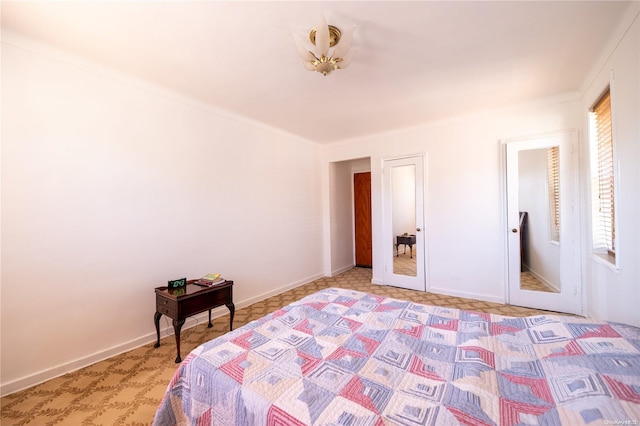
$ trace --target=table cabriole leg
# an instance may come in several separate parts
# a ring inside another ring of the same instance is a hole
[[[233,303],[227,303],[226,306],[229,309],[230,313],[230,331],[234,330],[233,329],[233,320],[235,311],[235,307]]]
[[[157,341],[155,345],[154,344],[154,348],[158,348],[160,345],[160,337],[159,322],[162,315],[160,312],[156,311],[154,315],[154,320],[157,336]]]
[[[180,333],[181,329],[185,322],[185,319],[177,320],[174,319],[173,322],[174,331],[176,343],[177,351],[177,356],[175,362],[176,363],[180,363],[182,360],[180,354]]]

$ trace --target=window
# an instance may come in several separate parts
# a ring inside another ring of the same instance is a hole
[[[559,203],[560,199],[559,168],[559,146],[555,146],[547,149],[547,179],[548,185],[550,229],[550,240],[558,242],[559,240],[560,228],[560,207]]]
[[[610,90],[609,87],[593,107],[590,114],[590,133],[591,155],[592,185],[592,212],[593,246],[593,252],[615,264],[616,242],[615,215],[615,200],[614,155]]]

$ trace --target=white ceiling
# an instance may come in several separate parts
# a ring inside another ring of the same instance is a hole
[[[115,1],[2,2],[2,27],[13,31],[216,106],[319,143],[328,143],[436,120],[485,108],[524,102],[579,90],[630,6],[628,2],[596,1],[579,2],[541,1],[500,2],[364,1],[341,2],[273,1]],[[296,52],[290,32],[308,33],[322,13],[333,26],[357,25],[352,47],[354,55],[351,66],[325,77],[305,70]]]

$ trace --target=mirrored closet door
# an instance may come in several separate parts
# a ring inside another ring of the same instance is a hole
[[[423,212],[423,175],[423,156],[413,156],[409,157],[385,160],[383,169],[384,185],[384,227],[385,241],[384,246],[385,260],[384,283],[389,285],[411,289],[425,291],[426,287],[424,266],[425,256],[425,238]]]
[[[581,313],[580,293],[579,222],[577,204],[578,188],[576,151],[577,145],[577,133],[573,131],[510,141],[506,141],[507,225],[509,262],[508,267],[508,300],[510,304],[569,313]]]

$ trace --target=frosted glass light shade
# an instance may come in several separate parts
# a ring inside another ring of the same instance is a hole
[[[345,68],[350,65],[352,56],[350,49],[355,26],[350,27],[344,33],[335,26],[327,25],[325,18],[321,15],[319,25],[309,33],[309,41],[307,42],[297,34],[292,34],[298,54],[303,60],[303,65],[307,70],[319,72],[326,76],[335,70]]]

